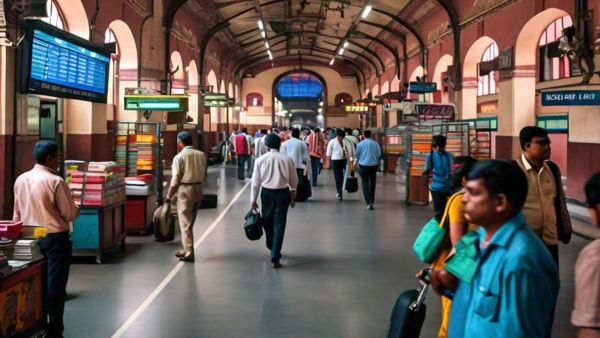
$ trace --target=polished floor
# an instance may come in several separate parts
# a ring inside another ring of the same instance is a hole
[[[404,205],[397,176],[379,174],[376,209],[368,212],[359,193],[347,194],[343,202],[336,201],[333,177],[329,171],[322,172],[320,186],[313,189],[313,198],[290,211],[283,249],[282,269],[272,270],[264,240],[249,242],[242,231],[243,216],[249,208],[250,187],[247,182],[237,180],[235,167],[217,167],[209,168],[209,182],[205,190],[219,192],[219,208],[200,211],[194,231],[196,241],[201,241],[196,248],[196,264],[181,264],[172,256],[180,248],[178,238],[172,243],[155,243],[152,236],[128,236],[126,252],[107,257],[101,265],[95,264],[93,259],[78,261],[72,268],[68,288],[69,298],[65,313],[65,336],[69,338],[128,337],[384,337],[388,326],[389,314],[396,298],[403,290],[416,287],[415,272],[422,267],[412,252],[411,245],[421,226],[431,213],[430,208]],[[575,236],[569,245],[561,247],[561,288],[556,313],[553,337],[573,337],[575,332],[569,323],[573,294],[572,270],[577,254],[588,241]],[[440,320],[439,299],[432,293],[427,301],[428,313],[421,337],[435,337]]]

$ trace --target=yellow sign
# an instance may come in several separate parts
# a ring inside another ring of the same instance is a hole
[[[369,112],[370,107],[365,105],[349,105],[345,106],[345,112],[350,113],[365,113]]]
[[[491,104],[482,104],[480,109],[480,113],[496,113],[497,111],[497,104],[493,103]]]

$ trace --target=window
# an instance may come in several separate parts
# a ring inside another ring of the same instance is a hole
[[[481,96],[497,94],[498,80],[498,75],[499,75],[497,71],[492,71],[486,75],[479,76],[478,83],[478,96]],[[491,61],[499,55],[497,43],[493,42],[484,52],[481,61],[484,62]]]
[[[257,93],[251,93],[246,96],[246,107],[262,107],[263,105],[263,98],[261,94]]]
[[[352,104],[353,99],[351,95],[347,93],[340,93],[335,96],[335,106],[340,107],[346,105]]]
[[[558,19],[548,26],[546,30],[541,35],[539,43],[539,81],[545,81],[554,80],[571,77],[570,61],[567,56],[563,55],[559,57],[554,57],[558,49],[558,40],[563,34],[563,29],[572,26],[572,19],[568,15]]]
[[[43,21],[60,29],[65,29],[63,22],[62,16],[57,6],[54,1],[49,1],[47,4],[47,13],[49,13],[49,17],[45,18],[42,18],[42,22]]]

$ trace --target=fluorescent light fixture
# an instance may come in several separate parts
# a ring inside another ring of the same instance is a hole
[[[265,42],[265,46],[268,50],[270,47],[270,46],[268,42]]]
[[[336,59],[331,59],[330,63],[329,64],[330,66],[334,64],[335,60]]]
[[[363,12],[361,17],[363,18],[361,19],[365,19],[367,18],[369,14],[372,9],[372,7],[373,6],[370,5],[366,6]]]
[[[342,55],[344,52],[344,48],[341,48],[338,53],[340,55]]]
[[[264,30],[264,26],[262,20],[258,20],[258,26],[261,31]]]
[[[261,36],[264,38],[266,38],[266,34],[264,30],[261,30]]]
[[[270,61],[271,60],[273,60],[273,56],[270,50],[267,51]]]
[[[349,45],[348,41],[345,41],[343,45],[344,48],[347,48]]]

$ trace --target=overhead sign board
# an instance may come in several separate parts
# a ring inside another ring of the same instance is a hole
[[[399,102],[395,103],[384,103],[384,111],[397,110],[402,110],[403,108],[403,104],[402,102]]]
[[[542,106],[595,106],[600,105],[600,90],[566,90],[564,91],[550,91],[542,92]]]
[[[437,84],[434,82],[410,82],[409,85],[409,91],[412,93],[432,93],[436,91],[437,89]]]
[[[346,105],[344,108],[346,113],[367,113],[370,111],[370,107],[366,105]]]
[[[188,97],[184,95],[126,95],[124,98],[125,102],[124,103],[125,110],[138,110],[161,111],[188,111]]]
[[[222,107],[233,106],[235,103],[235,99],[227,97],[227,94],[215,93],[206,93],[204,96],[204,106],[207,107]]]

